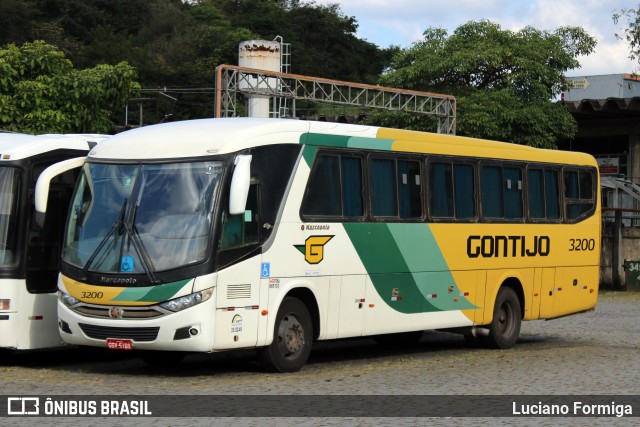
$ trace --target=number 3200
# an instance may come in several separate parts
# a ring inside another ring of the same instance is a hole
[[[595,239],[570,239],[570,246],[569,251],[593,251],[595,248]]]

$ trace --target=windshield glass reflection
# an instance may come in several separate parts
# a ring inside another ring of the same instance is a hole
[[[16,260],[18,240],[18,213],[17,211],[21,177],[21,173],[18,169],[10,167],[0,167],[0,268],[14,264]]]
[[[214,199],[222,168],[222,162],[209,161],[177,164],[126,165],[86,164],[73,200],[63,255],[64,260],[87,271],[107,273],[147,273],[153,281],[153,272],[185,266],[205,260],[208,251]]]

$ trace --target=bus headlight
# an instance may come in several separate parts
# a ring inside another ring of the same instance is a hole
[[[198,292],[171,300],[158,304],[163,308],[175,312],[177,312],[196,305],[201,303],[211,298],[213,293],[213,289],[209,289]]]
[[[65,305],[69,307],[70,307],[80,302],[80,301],[70,295],[69,295],[62,291],[59,291],[59,300]]]

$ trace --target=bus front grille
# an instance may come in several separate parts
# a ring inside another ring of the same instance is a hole
[[[148,319],[162,316],[166,314],[154,308],[127,308],[122,313],[122,319]],[[98,318],[110,318],[108,307],[100,306],[80,305],[72,308],[73,310],[86,316]]]
[[[91,338],[98,339],[116,338],[117,339],[130,339],[134,341],[154,341],[157,337],[159,331],[159,327],[105,327],[80,323],[79,325],[85,335]]]

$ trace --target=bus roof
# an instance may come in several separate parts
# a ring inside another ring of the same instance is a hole
[[[311,132],[329,133],[375,137],[376,128],[371,127],[323,122],[316,122],[288,119],[226,118],[171,122],[139,128],[120,133],[110,138],[90,152],[90,158],[119,159],[165,159],[189,157],[209,156],[213,154],[225,154],[261,145],[289,143],[300,144],[301,135]]]
[[[91,134],[51,134],[33,135],[18,133],[8,133],[0,132],[0,162],[4,160],[18,160],[27,158],[50,151],[62,149],[73,150],[78,150],[86,152],[90,150],[91,146],[106,138],[109,135]]]
[[[173,122],[133,129],[110,137],[90,152],[90,158],[121,160],[152,159],[171,159],[197,157],[231,153],[262,145],[291,143],[295,144],[328,145],[359,149],[368,149],[463,156],[588,165],[595,165],[594,157],[583,153],[571,153],[555,150],[546,150],[515,144],[441,134],[393,129],[359,125],[288,119],[228,118],[217,118]],[[323,135],[333,135],[324,139]]]

